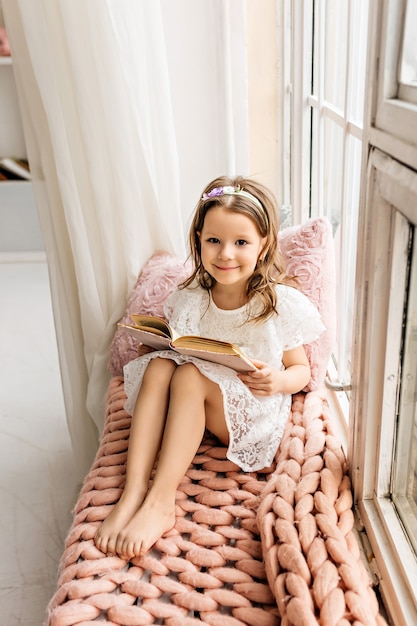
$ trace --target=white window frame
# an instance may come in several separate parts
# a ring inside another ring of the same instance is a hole
[[[404,303],[401,297],[405,287],[406,261],[410,224],[417,226],[417,106],[400,100],[402,93],[398,75],[406,0],[372,0],[370,16],[366,132],[362,181],[363,192],[361,204],[357,267],[357,305],[355,325],[354,371],[349,440],[350,462],[354,495],[360,517],[370,543],[369,557],[375,566],[383,601],[394,624],[417,624],[417,561],[391,499],[391,470],[394,457],[398,397],[400,381],[400,352]]]
[[[417,187],[417,174],[373,147],[368,165],[367,192],[364,202],[365,213],[360,232],[357,281],[360,290],[355,328],[355,339],[351,427],[349,446],[352,483],[359,514],[372,548],[372,558],[384,602],[396,624],[417,624],[417,560],[410,546],[390,497],[391,469],[394,459],[394,449],[398,391],[400,380],[400,357],[404,303],[401,296],[405,289],[406,265],[408,250],[408,222],[416,225]]]

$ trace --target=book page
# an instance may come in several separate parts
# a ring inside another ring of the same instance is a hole
[[[173,341],[171,345],[177,351],[184,354],[188,354],[212,361],[220,363],[241,371],[252,371],[256,369],[250,359],[241,351],[239,347],[229,342],[195,336],[188,336],[186,337],[180,337]]]
[[[217,353],[234,355],[240,352],[239,348],[229,342],[197,336],[193,336],[184,336],[176,338],[172,343],[173,347],[178,348],[191,348],[212,351]]]
[[[148,330],[148,332],[153,332],[156,334],[167,337],[171,339],[173,338],[175,334],[165,320],[159,317],[153,316],[135,314],[131,314],[130,316],[135,326],[144,330]]]
[[[163,335],[159,332],[155,332],[141,328],[136,327],[136,326],[118,323],[118,328],[127,332],[138,341],[157,350],[164,350],[171,349],[171,342],[170,338]]]
[[[204,360],[209,361],[229,367],[237,371],[245,372],[250,371],[254,371],[257,369],[248,358],[239,354],[214,352],[212,351],[201,349],[186,348],[175,346],[175,351],[184,355],[196,357]]]

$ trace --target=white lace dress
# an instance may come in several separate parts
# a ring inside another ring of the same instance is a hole
[[[324,329],[319,313],[306,296],[294,288],[279,284],[276,288],[278,301],[278,316],[274,316],[265,322],[248,322],[248,304],[236,310],[222,310],[216,306],[206,291],[200,288],[178,290],[173,293],[165,305],[165,314],[171,325],[181,335],[199,335],[232,342],[240,346],[247,355],[283,370],[282,358],[283,352],[315,340]],[[270,465],[278,448],[291,405],[291,396],[278,393],[267,397],[255,397],[239,379],[235,371],[229,368],[196,358],[180,355],[173,351],[158,351],[140,357],[128,363],[124,368],[126,400],[125,409],[132,414],[145,370],[150,360],[158,357],[169,358],[180,364],[192,361],[202,374],[219,385],[223,396],[224,411],[230,438],[227,457],[246,471],[255,471]]]

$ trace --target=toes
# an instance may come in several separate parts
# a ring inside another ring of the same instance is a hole
[[[117,539],[114,537],[110,537],[110,538],[107,543],[106,548],[106,553],[110,556],[114,556],[117,552],[116,547],[117,543]]]
[[[125,534],[121,531],[117,536],[115,540],[114,547],[114,551],[120,556],[125,555],[124,546],[126,542]]]
[[[136,553],[135,547],[137,543],[141,543],[130,540],[127,538],[125,538],[122,544],[120,553],[119,554],[121,557],[122,555],[126,558],[130,559],[136,556],[137,556],[137,551]]]
[[[150,543],[149,546],[146,542],[142,541],[140,545],[138,545],[138,550],[137,554],[138,556],[142,556],[146,554],[154,544],[155,542]]]
[[[106,554],[107,548],[107,539],[103,537],[102,537],[98,531],[94,537],[94,542],[97,548],[104,554]]]

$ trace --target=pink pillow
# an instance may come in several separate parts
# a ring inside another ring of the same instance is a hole
[[[333,240],[330,222],[325,218],[315,218],[302,225],[287,228],[279,232],[280,249],[289,274],[298,278],[300,289],[318,309],[326,328],[318,340],[305,346],[312,373],[311,380],[305,391],[315,390],[323,384],[328,362],[332,352],[335,336],[336,313],[335,294],[335,273]],[[190,262],[184,262],[174,255],[164,252],[156,252],[145,265],[130,295],[126,311],[121,321],[130,324],[130,313],[150,314],[163,317],[163,307],[167,298],[184,279],[191,274]],[[112,375],[121,375],[125,364],[137,356],[137,342],[125,332],[117,330],[110,348],[108,367]]]
[[[288,275],[297,277],[300,289],[316,307],[320,313],[326,329],[317,340],[304,346],[310,363],[311,371],[311,379],[304,391],[314,391],[323,385],[326,374],[328,363],[334,347],[336,332],[336,285],[334,248],[331,223],[326,217],[312,218],[301,225],[286,228],[279,232],[279,245]]]
[[[131,323],[130,313],[139,313],[164,317],[163,307],[166,300],[181,282],[191,274],[191,267],[190,263],[182,261],[177,257],[167,252],[156,252],[145,265],[129,297],[126,311],[120,322],[125,323]],[[124,365],[137,356],[138,342],[125,332],[117,330],[111,344],[108,365],[108,369],[112,375],[122,375]]]

